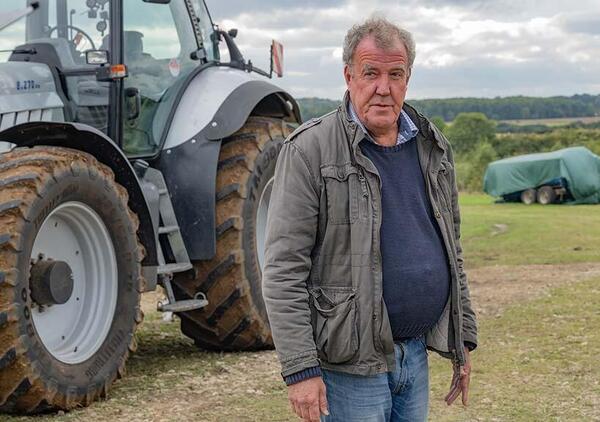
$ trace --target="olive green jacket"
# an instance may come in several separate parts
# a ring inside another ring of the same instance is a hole
[[[265,258],[262,289],[276,348],[282,367],[282,375],[287,376],[313,366],[355,374],[369,375],[394,370],[394,344],[382,292],[382,269],[380,245],[381,207],[380,177],[373,163],[363,154],[358,145],[365,135],[347,114],[348,94],[338,109],[320,118],[307,121],[286,139],[278,159],[268,217]],[[428,194],[436,220],[440,228],[449,259],[451,286],[448,302],[438,322],[426,335],[427,347],[460,364],[465,362],[463,342],[477,343],[476,318],[471,306],[460,241],[460,220],[453,157],[449,143],[434,125],[406,103],[404,109],[419,129],[416,140],[420,162]]]

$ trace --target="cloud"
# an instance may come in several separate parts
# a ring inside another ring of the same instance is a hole
[[[600,13],[598,12],[594,14],[584,13],[575,13],[564,16],[561,20],[563,29],[567,32],[581,34],[588,34],[596,36],[600,36]]]
[[[453,96],[457,95],[490,96],[512,94],[547,95],[592,91],[598,88],[593,76],[600,68],[593,60],[600,55],[599,42],[593,40],[589,33],[596,28],[588,14],[567,17],[559,8],[539,7],[538,2],[501,0],[497,2],[467,1],[443,1],[431,0],[416,2],[372,1],[368,2],[349,1],[335,7],[314,5],[302,9],[294,8],[255,13],[246,12],[230,21],[244,25],[247,46],[257,42],[267,43],[268,35],[280,37],[286,48],[286,68],[291,69],[291,74],[279,82],[296,95],[311,95],[338,98],[344,91],[341,57],[341,44],[346,31],[359,18],[384,9],[389,20],[403,23],[414,35],[417,42],[417,58],[409,93],[414,97]],[[295,72],[302,72],[300,79]]]
[[[443,69],[423,68],[413,73],[409,88],[409,98],[471,97],[491,97],[523,94],[537,96],[561,95],[588,92],[592,91],[597,92],[599,85],[597,75],[600,70],[597,66],[585,67],[575,63],[566,63],[559,66],[550,66],[544,58],[529,61],[515,65],[508,61],[491,57],[486,59],[475,58],[467,60],[458,65]]]

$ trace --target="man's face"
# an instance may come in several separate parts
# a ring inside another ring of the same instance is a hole
[[[383,133],[395,127],[403,105],[410,74],[407,50],[399,39],[389,50],[383,50],[377,46],[373,37],[366,37],[358,45],[355,50],[351,65],[344,68],[344,74],[352,103],[358,116],[368,129],[374,133]]]

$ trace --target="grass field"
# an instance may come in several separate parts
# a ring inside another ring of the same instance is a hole
[[[471,405],[466,411],[458,406],[447,408],[442,400],[448,385],[447,363],[438,358],[431,360],[432,407],[431,420],[440,421],[475,420],[538,421],[555,420],[590,421],[600,419],[600,368],[598,364],[597,352],[600,347],[600,311],[600,279],[596,278],[576,284],[564,286],[550,291],[543,297],[529,303],[510,307],[498,318],[482,320],[479,334],[482,347],[473,354],[473,383],[470,397]]]
[[[481,195],[461,195],[462,235],[466,266],[470,268],[492,265],[544,264],[582,262],[600,262],[600,205],[526,205],[519,203],[506,203],[494,204],[492,197]]]
[[[591,117],[576,117],[562,118],[540,119],[528,119],[506,120],[501,120],[500,122],[518,125],[536,125],[559,126],[565,125],[576,122],[587,123],[595,123],[600,121],[600,116],[593,116]]]
[[[473,354],[473,368],[470,405],[467,410],[458,405],[447,408],[443,402],[449,383],[451,374],[449,362],[431,354],[431,421],[483,421],[600,420],[600,370],[597,357],[600,342],[600,206],[548,206],[513,204],[494,204],[490,198],[480,195],[463,195],[461,199],[463,223],[463,244],[474,305],[479,313],[480,346]],[[288,408],[285,389],[278,374],[279,368],[274,352],[227,354],[201,352],[179,334],[178,323],[165,323],[153,309],[156,294],[150,294],[144,300],[146,319],[139,333],[139,351],[129,361],[127,376],[116,383],[107,400],[70,413],[31,418],[0,416],[0,421],[57,421],[295,421]]]

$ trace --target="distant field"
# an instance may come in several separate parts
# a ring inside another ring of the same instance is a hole
[[[600,205],[567,205],[563,204],[543,205],[538,204],[528,205],[520,203],[503,203],[495,204],[490,196],[479,194],[460,194],[462,217],[462,244],[465,255],[465,265],[469,268],[497,265],[551,264],[583,262],[600,262],[600,251],[598,247],[600,240]]]
[[[600,122],[600,116],[594,116],[592,117],[581,117],[563,118],[541,119],[529,119],[507,120],[501,120],[500,122],[517,125],[536,125],[559,126],[565,125],[576,122],[580,122],[586,124]]]

